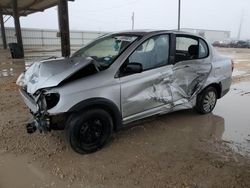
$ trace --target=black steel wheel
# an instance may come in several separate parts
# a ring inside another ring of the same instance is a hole
[[[101,109],[91,109],[80,113],[74,114],[70,117],[68,121],[68,125],[66,130],[66,134],[68,138],[68,140],[73,150],[81,154],[91,153],[96,151],[104,146],[110,138],[113,130],[113,124],[111,116],[105,111]]]

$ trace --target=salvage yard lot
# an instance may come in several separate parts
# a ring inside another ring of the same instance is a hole
[[[25,62],[18,60],[12,61],[7,51],[0,51],[0,174],[0,188],[29,187],[104,187],[205,187],[250,187],[250,93],[250,49],[217,49],[222,53],[234,59],[236,71],[230,93],[219,101],[213,113],[201,116],[191,110],[182,111],[138,122],[130,127],[120,131],[114,135],[111,142],[100,151],[87,155],[79,155],[72,151],[65,141],[64,132],[52,132],[45,135],[37,133],[29,136],[26,132],[25,125],[31,116],[19,96],[18,88],[15,84],[17,77],[25,68]],[[37,53],[31,51],[27,54],[33,57]],[[31,61],[26,59],[26,65]]]

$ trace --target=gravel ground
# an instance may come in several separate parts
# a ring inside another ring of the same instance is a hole
[[[237,113],[226,115],[219,115],[228,109],[223,100],[218,102],[215,113],[200,116],[191,110],[182,111],[138,122],[132,126],[114,134],[112,140],[104,149],[89,155],[78,155],[70,149],[65,139],[63,131],[44,134],[37,133],[30,135],[26,134],[25,125],[31,116],[22,101],[18,93],[18,88],[15,84],[16,78],[24,68],[24,62],[11,60],[6,51],[0,51],[0,147],[0,188],[53,187],[57,188],[70,187],[106,187],[110,188],[122,187],[204,187],[250,187],[250,159],[247,152],[236,153],[230,146],[233,142],[225,140],[223,136],[227,130],[228,116],[238,117]],[[234,84],[250,80],[250,50],[219,49],[221,52],[235,59],[237,70],[246,72],[234,77]],[[232,98],[237,102],[242,94],[229,94],[228,100]],[[243,122],[250,122],[247,115]],[[250,110],[249,106],[245,105],[246,110]],[[249,100],[250,95],[244,96]]]

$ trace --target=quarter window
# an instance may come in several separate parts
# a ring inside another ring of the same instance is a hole
[[[205,40],[199,39],[199,58],[204,58],[208,56],[208,49],[207,44],[203,41]]]

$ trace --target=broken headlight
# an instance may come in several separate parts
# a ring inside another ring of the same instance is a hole
[[[58,104],[60,97],[61,96],[57,93],[47,93],[45,96],[46,105],[48,110],[54,107]]]

